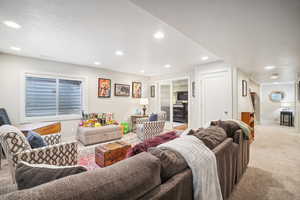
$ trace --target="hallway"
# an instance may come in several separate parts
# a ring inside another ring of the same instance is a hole
[[[230,198],[230,200],[300,200],[300,133],[297,134],[295,129],[291,128],[276,126],[256,126],[255,141],[251,144],[250,161],[249,166],[246,172]]]

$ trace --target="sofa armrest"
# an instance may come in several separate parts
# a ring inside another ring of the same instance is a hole
[[[243,131],[240,129],[241,130],[237,130],[234,134],[234,141],[237,145],[238,143],[238,149],[237,168],[237,178],[236,182],[239,182],[240,179],[247,168],[249,162],[250,156],[250,147],[249,140],[245,139],[243,135]]]
[[[216,157],[218,171],[218,175],[221,189],[222,193],[223,199],[227,199],[231,193],[234,187],[235,180],[236,174],[236,161],[237,153],[235,148],[234,147],[232,138],[227,138],[220,144],[212,150],[214,153]]]
[[[213,149],[212,150],[216,157],[217,159],[219,155],[224,154],[225,150],[224,152],[224,149],[230,148],[232,144],[232,139],[230,138],[225,139],[221,144],[220,144]]]
[[[61,134],[59,133],[55,134],[51,134],[42,136],[42,137],[48,146],[49,145],[53,145],[61,143]]]
[[[77,163],[78,150],[78,146],[77,142],[71,142],[67,143],[63,143],[49,146],[30,150],[27,150],[14,155],[13,159],[15,166],[19,161],[23,161],[27,162],[31,164],[47,164],[52,165],[63,166],[76,165]]]
[[[235,132],[233,136],[233,142],[237,144],[241,144],[242,143],[244,138],[243,137],[243,133],[242,129],[240,129],[236,131]]]

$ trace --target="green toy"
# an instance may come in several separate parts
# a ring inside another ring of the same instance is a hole
[[[127,122],[123,122],[122,121],[121,126],[123,126],[123,133],[126,134],[129,132],[130,132],[129,125]]]

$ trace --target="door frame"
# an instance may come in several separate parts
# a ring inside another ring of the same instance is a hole
[[[184,77],[179,77],[166,79],[155,81],[154,83],[157,87],[158,88],[156,98],[157,98],[156,101],[158,104],[158,108],[156,108],[157,112],[161,111],[160,96],[160,84],[163,83],[170,83],[171,87],[170,94],[170,124],[174,125],[173,124],[173,104],[172,100],[173,90],[173,81],[182,80],[187,80],[188,82],[188,124],[187,122],[188,128],[190,128],[191,122],[191,113],[190,111],[192,94],[191,93],[191,86],[190,79],[192,79],[188,76],[182,76]]]
[[[204,118],[205,120],[204,114],[205,116],[204,109],[205,105],[204,98],[204,81],[205,77],[213,76],[222,73],[227,73],[228,82],[228,86],[230,91],[229,99],[229,118],[233,118],[233,89],[232,87],[233,83],[232,76],[232,72],[230,68],[226,69],[223,69],[210,71],[202,72],[200,74],[200,85],[199,90],[200,98],[198,99],[201,99],[199,107],[200,109],[200,120],[199,120],[202,127],[205,126],[204,122],[205,124]]]

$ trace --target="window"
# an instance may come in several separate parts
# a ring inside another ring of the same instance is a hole
[[[25,75],[25,80],[25,118],[36,117],[52,117],[68,115],[79,115],[83,108],[82,99],[82,80],[75,80],[63,78],[55,77],[49,77]]]

